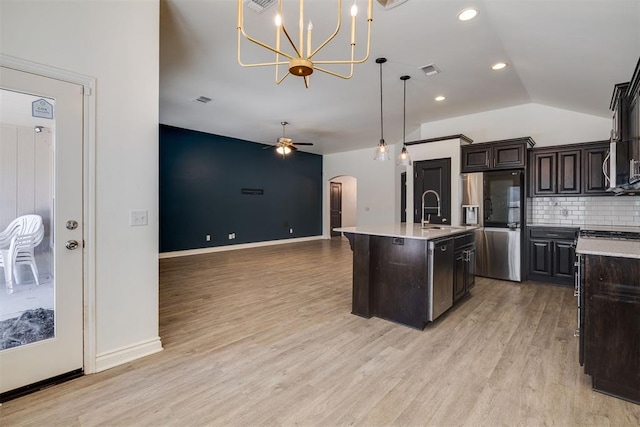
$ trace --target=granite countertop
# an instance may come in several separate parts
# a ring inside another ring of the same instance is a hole
[[[333,229],[336,231],[346,233],[364,234],[371,235],[426,240],[430,240],[452,236],[474,230],[478,226],[455,226],[434,224],[429,228],[422,228],[417,224],[407,224],[404,223],[400,224],[375,225],[367,226],[345,227]]]
[[[591,238],[579,237],[576,248],[576,253],[587,255],[595,255],[628,258],[636,258],[640,259],[640,241],[636,240],[623,240],[613,239]]]

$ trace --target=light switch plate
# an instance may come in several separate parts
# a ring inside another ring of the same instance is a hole
[[[146,210],[140,210],[138,211],[131,211],[130,214],[130,225],[133,226],[144,226],[148,225],[148,211]]]

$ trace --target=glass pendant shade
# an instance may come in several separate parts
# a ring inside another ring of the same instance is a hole
[[[383,161],[390,160],[389,151],[384,139],[383,114],[383,106],[382,65],[387,61],[386,58],[377,58],[375,63],[379,64],[380,72],[380,139],[375,151],[374,160]]]
[[[403,145],[402,150],[397,159],[396,164],[399,166],[409,166],[412,164],[410,156],[408,151],[405,145]]]
[[[375,151],[374,160],[383,161],[390,160],[389,152],[388,147],[385,142],[384,139],[381,139]]]
[[[412,162],[408,151],[406,145],[406,82],[411,76],[406,75],[399,78],[403,81],[403,140],[402,138],[403,144],[402,149],[395,163],[399,166],[411,166]]]

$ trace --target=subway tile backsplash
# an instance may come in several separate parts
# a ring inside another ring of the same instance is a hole
[[[610,197],[606,196],[590,197],[539,197],[527,199],[527,224],[532,225],[538,224],[568,226],[596,225],[611,226],[640,226],[640,196],[622,196]]]

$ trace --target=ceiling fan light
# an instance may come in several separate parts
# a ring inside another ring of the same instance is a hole
[[[291,153],[291,148],[287,146],[280,146],[276,148],[276,152],[279,154],[284,156]]]

